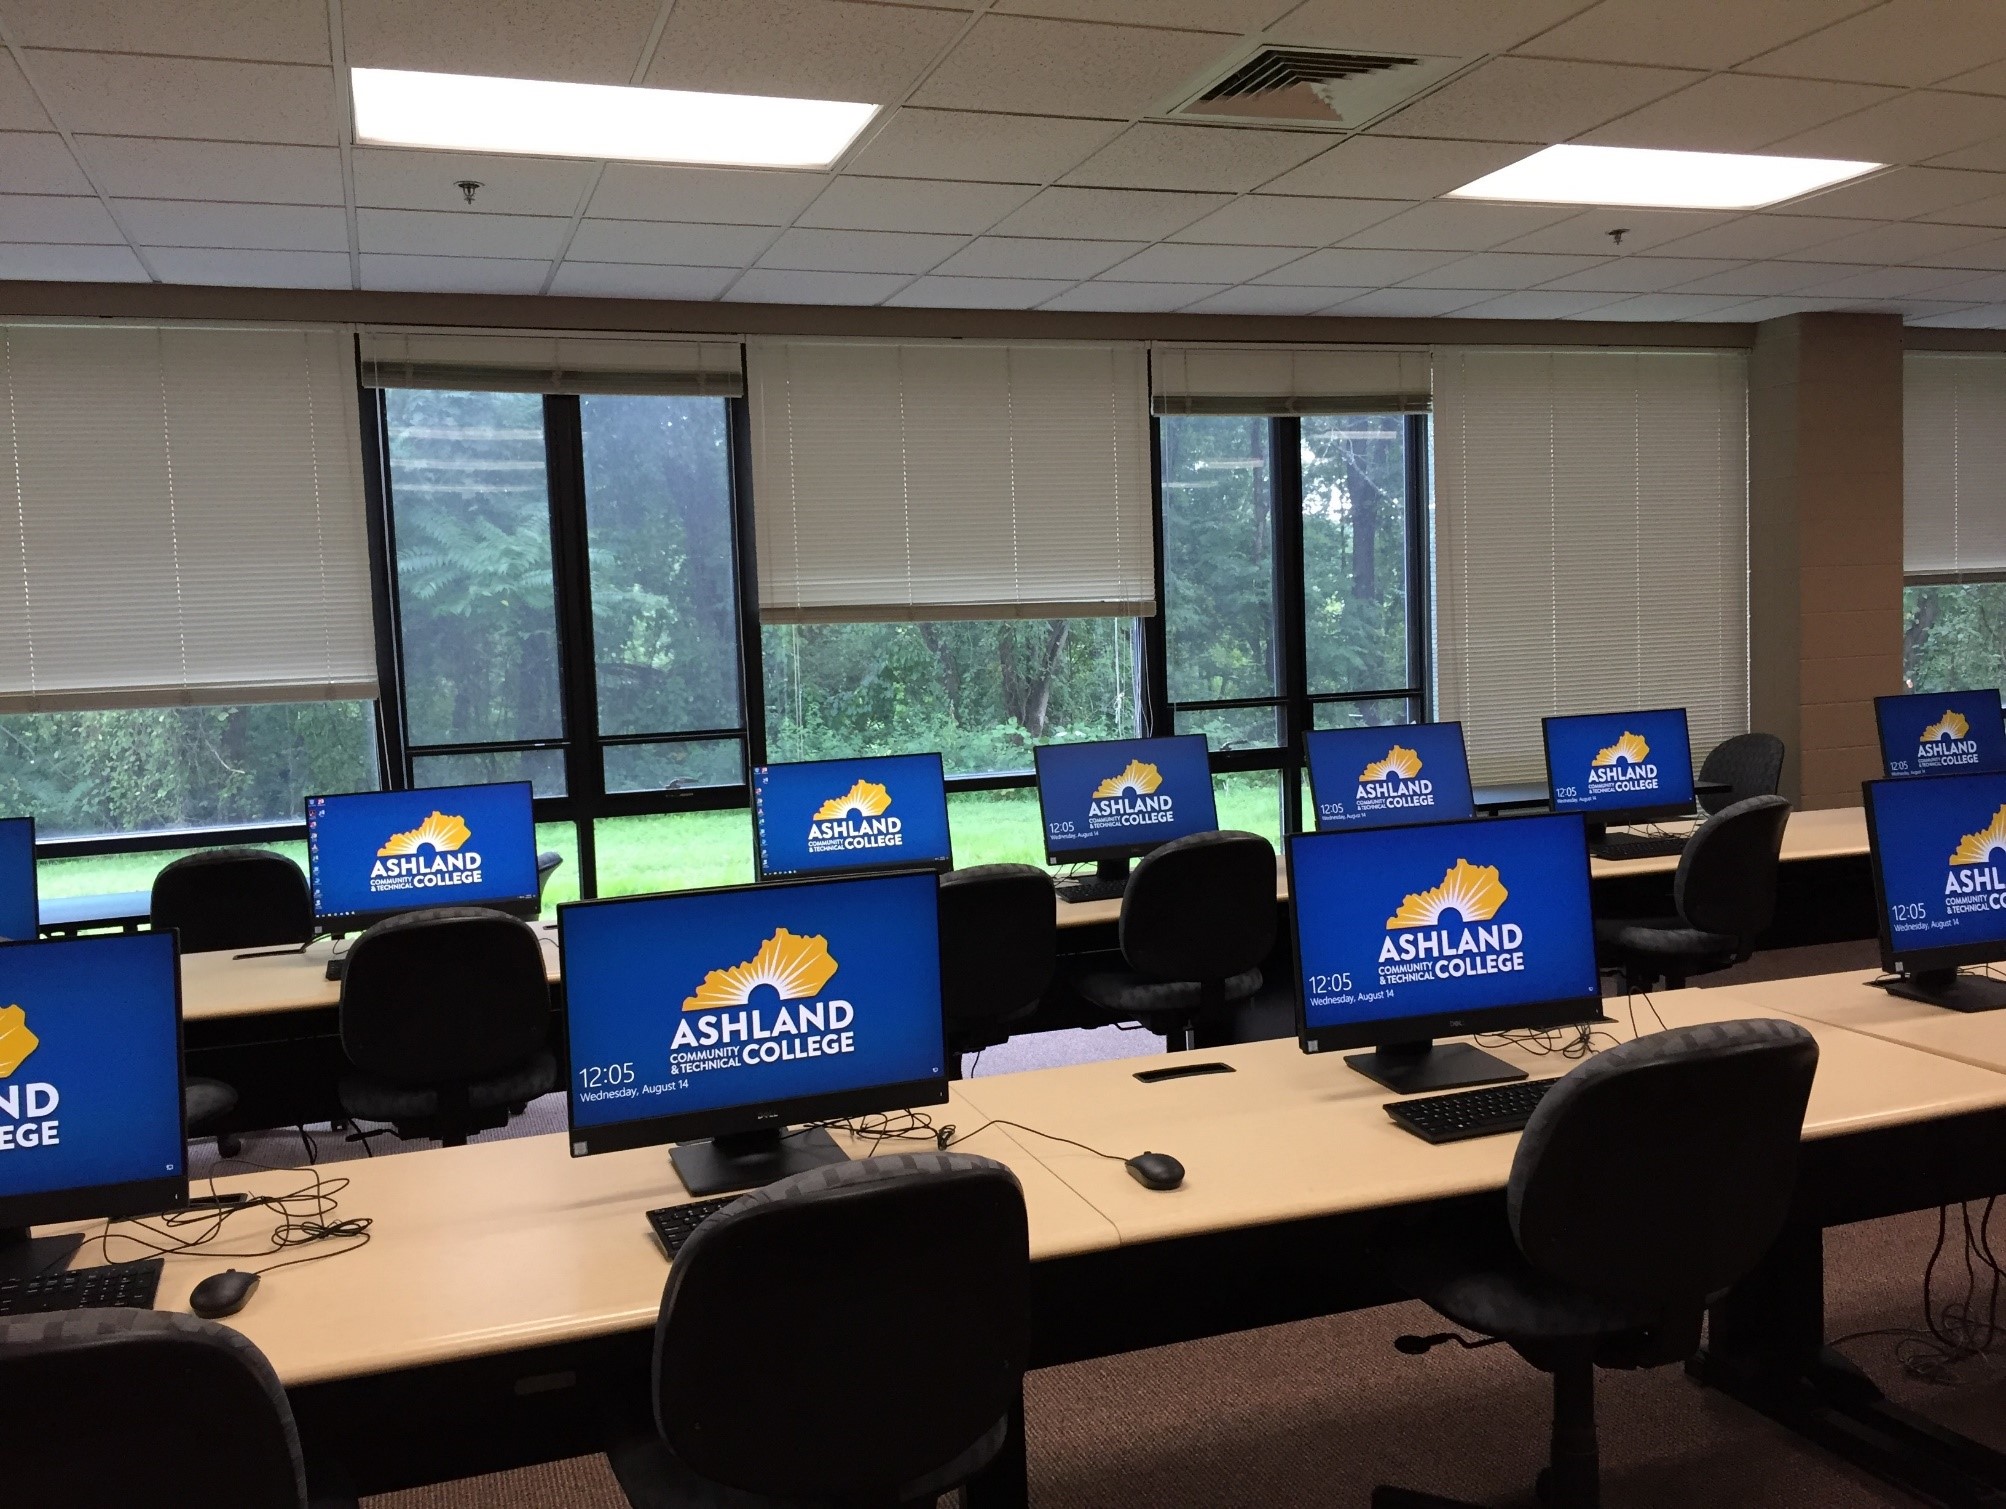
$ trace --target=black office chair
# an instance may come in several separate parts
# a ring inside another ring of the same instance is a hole
[[[548,1045],[550,1000],[541,943],[527,922],[478,906],[414,911],[378,922],[363,932],[349,949],[339,1002],[339,1028],[343,1050],[354,1070],[338,1080],[337,1095],[349,1118],[391,1123],[399,1137],[435,1139],[458,1146],[474,1133],[506,1125],[512,1109],[556,1087],[556,1065]]]
[[[1052,979],[1056,960],[1056,900],[1051,875],[1042,869],[1022,864],[996,864],[951,871],[939,881],[939,922],[943,1008],[951,1079],[961,1077],[961,1056],[1006,1042],[1012,1025],[1033,1013]]]
[[[1275,851],[1266,839],[1248,832],[1218,831],[1187,836],[1154,849],[1139,862],[1123,894],[1118,939],[1128,970],[1088,973],[1074,984],[1079,995],[1113,1021],[1136,1021],[1165,1036],[1169,1051],[1216,1045],[1227,1040],[1227,1007],[1253,996],[1263,982],[1260,965],[1273,947],[1277,928]]]
[[[653,1428],[608,1452],[629,1503],[637,1509],[849,1509],[934,1503],[999,1456],[1020,1401],[1029,1330],[1028,1226],[1021,1189],[1010,1170],[985,1158],[952,1152],[896,1154],[817,1168],[756,1190],[704,1221],[681,1248],[670,1270],[654,1337]],[[910,1382],[893,1393],[843,1384],[862,1374]]]
[[[68,1509],[127,1509],[142,1504],[163,1509],[307,1509],[330,1509],[356,1500],[309,1495],[297,1432],[285,1392],[262,1353],[242,1335],[223,1325],[176,1313],[130,1309],[87,1309],[0,1320],[0,1400],[5,1400],[5,1480],[11,1505],[61,1505]]]
[[[183,954],[304,943],[313,936],[313,908],[308,884],[298,865],[284,855],[256,849],[224,848],[190,854],[168,864],[157,874],[150,894],[150,926],[156,930],[176,929]]]
[[[540,910],[551,875],[563,864],[563,856],[555,851],[539,851],[536,860],[537,884],[537,898]]]
[[[1677,917],[1649,919],[1599,918],[1596,923],[1597,953],[1604,966],[1622,968],[1628,990],[1649,990],[1661,979],[1669,989],[1681,988],[1691,976],[1726,968],[1747,959],[1774,918],[1781,844],[1791,804],[1780,796],[1757,796],[1728,807],[1703,822],[1685,846],[1675,878],[1673,896]]]
[[[1745,1020],[1673,1029],[1620,1045],[1575,1068],[1546,1096],[1523,1133],[1506,1189],[1506,1219],[1487,1232],[1415,1241],[1382,1254],[1397,1281],[1456,1325],[1503,1341],[1554,1380],[1553,1454],[1538,1486],[1549,1509],[1591,1509],[1600,1502],[1593,1387],[1595,1367],[1635,1369],[1684,1361],[1697,1349],[1704,1309],[1755,1267],[1782,1231],[1794,1189],[1803,1118],[1818,1059],[1817,1043],[1804,1028],[1779,1020]],[[1382,1486],[1373,1493],[1373,1509],[1454,1509],[1452,1500]],[[1400,1338],[1407,1351],[1448,1338]]]
[[[1718,813],[1729,806],[1756,796],[1777,795],[1785,756],[1785,743],[1772,733],[1752,732],[1730,737],[1710,751],[1701,766],[1698,780],[1703,784],[1727,783],[1731,788],[1727,793],[1702,794],[1699,799],[1701,807],[1708,814]]]

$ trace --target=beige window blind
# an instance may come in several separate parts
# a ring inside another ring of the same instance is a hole
[[[375,697],[376,665],[351,334],[341,329],[0,325],[0,712]]]
[[[1684,706],[1697,761],[1720,739],[1748,728],[1746,360],[1741,353],[1701,351],[1616,352],[1457,348],[1435,352],[1437,715],[1464,722],[1474,777],[1494,781],[1539,779],[1544,773],[1540,718],[1547,714]]]
[[[1261,414],[1290,415],[1425,412],[1431,404],[1430,356],[1427,350],[1297,346],[1157,345],[1151,351],[1152,410],[1158,414]]]
[[[1142,346],[798,341],[750,343],[747,351],[757,562],[762,617],[773,622],[1146,615],[1155,612],[1146,357]]]
[[[574,394],[604,393],[734,397],[744,394],[741,348],[737,341],[551,332],[476,332],[441,330],[365,329],[361,336],[363,382],[369,387]]]
[[[1945,580],[2006,578],[2006,356],[1989,353],[1909,353],[1904,360],[1904,569],[1911,578]]]

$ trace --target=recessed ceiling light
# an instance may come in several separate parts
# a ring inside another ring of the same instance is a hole
[[[1447,198],[1662,208],[1757,209],[1797,197],[1882,168],[1883,163],[1758,155],[1572,145],[1552,146],[1452,191]]]
[[[837,159],[880,108],[875,104],[640,88],[355,67],[351,71],[357,141],[362,144],[563,157],[779,168],[825,168]]]

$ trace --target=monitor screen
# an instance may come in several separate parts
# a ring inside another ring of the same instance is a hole
[[[1421,1040],[1489,1028],[1562,1026],[1597,1015],[1599,999],[1585,824],[1576,814],[1299,834],[1288,841],[1301,1038],[1309,1051]]]
[[[1048,862],[1134,856],[1169,840],[1217,829],[1217,818],[1205,736],[1196,734],[1171,737],[1037,746],[1033,752]]]
[[[1694,809],[1695,789],[1685,709],[1667,709],[1545,718],[1544,731],[1551,804],[1555,812],[1580,812],[1595,820],[1678,815]]]
[[[23,817],[0,819],[0,940],[33,940],[38,936],[39,918],[34,819]]]
[[[1461,724],[1447,723],[1315,731],[1306,735],[1306,753],[1319,830],[1470,819],[1474,809]]]
[[[568,1104],[574,1156],[667,1141],[727,1135],[778,1124],[940,1103],[947,1098],[935,876],[924,871],[798,882],[570,904],[559,909],[568,1027]]]
[[[2006,959],[2006,773],[1875,781],[1865,785],[1867,824],[1876,886],[1884,969],[1907,971]]]
[[[310,797],[306,804],[310,878],[317,926],[325,930],[355,926],[398,913],[426,907],[472,905],[534,913],[538,892],[535,835],[529,782]]]
[[[761,878],[913,867],[949,868],[952,858],[942,761],[938,753],[768,765],[752,771],[757,874]]]
[[[1889,778],[2006,771],[2006,720],[2002,720],[2001,695],[1997,688],[1975,690],[1876,697],[1875,709],[1885,773]]]
[[[177,950],[174,934],[163,931],[0,945],[0,1227],[128,1215],[182,1201],[186,1189]]]

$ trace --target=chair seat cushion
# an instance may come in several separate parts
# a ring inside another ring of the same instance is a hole
[[[1093,1006],[1119,1020],[1146,1020],[1153,1016],[1189,1015],[1200,1009],[1201,986],[1194,982],[1158,982],[1124,970],[1088,974],[1075,981],[1076,992]],[[1250,998],[1259,990],[1263,978],[1260,969],[1252,969],[1226,979],[1223,998],[1230,1003]]]
[[[1606,954],[1613,951],[1637,957],[1666,959],[1679,958],[1706,958],[1735,955],[1741,947],[1740,941],[1731,936],[1688,927],[1678,918],[1657,919],[1597,919],[1596,938],[1598,950]]]
[[[186,1082],[184,1093],[184,1114],[186,1126],[191,1130],[200,1128],[233,1110],[239,1101],[238,1092],[231,1086],[219,1080],[191,1076]]]
[[[350,1116],[383,1121],[418,1121],[438,1114],[439,1097],[435,1087],[402,1085],[353,1072],[338,1081],[338,1098]],[[469,1085],[469,1108],[479,1111],[514,1105],[550,1092],[556,1085],[556,1068],[553,1056],[546,1050],[515,1070]]]
[[[1460,1327],[1517,1343],[1582,1341],[1652,1328],[1664,1319],[1658,1306],[1595,1294],[1541,1274],[1530,1266],[1501,1221],[1494,1238],[1424,1241],[1383,1253],[1388,1272],[1408,1291]]]

